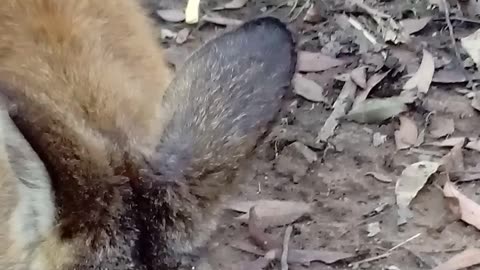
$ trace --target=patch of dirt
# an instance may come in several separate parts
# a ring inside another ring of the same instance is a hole
[[[398,117],[393,117],[375,125],[341,121],[333,137],[325,143],[316,143],[315,139],[332,111],[331,107],[344,85],[334,77],[362,65],[369,65],[369,74],[375,74],[393,68],[389,75],[372,90],[368,98],[398,96],[406,79],[405,75],[414,73],[420,65],[423,48],[427,48],[435,57],[435,68],[455,67],[456,55],[451,46],[451,39],[442,12],[427,9],[428,1],[364,1],[371,7],[393,16],[395,20],[428,16],[433,16],[425,28],[411,35],[412,43],[395,45],[389,42],[390,52],[395,51],[398,58],[388,58],[384,61],[379,50],[369,48],[361,53],[364,40],[350,29],[342,29],[337,22],[339,16],[345,12],[366,26],[373,23],[362,10],[348,10],[348,0],[318,0],[320,20],[314,23],[304,22],[304,16],[313,1],[262,1],[249,1],[244,8],[217,12],[224,17],[245,20],[267,13],[286,21],[293,18],[290,25],[297,35],[299,42],[299,49],[323,53],[332,57],[349,57],[352,61],[350,65],[307,74],[308,78],[321,85],[330,104],[310,102],[297,95],[284,111],[284,117],[277,127],[293,138],[265,143],[246,171],[242,188],[235,197],[242,200],[274,199],[300,201],[313,204],[313,213],[307,217],[295,222],[290,247],[298,249],[324,249],[357,254],[355,258],[327,265],[316,261],[306,265],[291,264],[289,269],[352,269],[349,263],[382,254],[420,232],[418,237],[402,245],[383,258],[359,264],[360,269],[431,269],[468,247],[479,246],[480,231],[461,221],[444,220],[450,214],[437,182],[429,181],[412,202],[413,217],[404,226],[398,226],[395,193],[395,184],[404,169],[409,165],[421,160],[433,160],[446,154],[449,150],[424,144],[405,150],[397,150],[393,134],[399,125]],[[404,114],[415,121],[421,131],[429,114],[454,119],[455,131],[451,136],[479,137],[480,133],[480,117],[468,98],[457,91],[471,87],[466,82],[445,84],[433,83],[427,95],[413,105]],[[233,215],[227,213],[211,243],[209,251],[210,263],[217,269],[238,269],[247,262],[254,261],[258,256],[235,249],[231,244],[249,237],[247,225],[233,219]],[[185,28],[192,30],[189,39],[181,45],[173,39],[162,40],[165,46],[174,50],[192,51],[214,35],[231,27],[202,23],[190,26],[183,23],[169,23],[157,18],[160,29],[168,29],[176,33]],[[459,20],[452,20],[456,37],[460,38],[472,33],[480,24]],[[296,140],[317,153],[318,159],[310,163],[289,148]],[[480,203],[480,183],[474,181],[457,185],[472,200]],[[153,11],[159,8],[184,8],[187,1],[169,0],[148,0]],[[478,169],[479,151],[464,149],[464,167]],[[207,11],[227,1],[202,1],[202,13]],[[366,173],[378,172],[389,177],[393,182],[381,182]],[[368,236],[368,225],[379,222],[380,231],[374,236]],[[285,227],[267,229],[269,233],[282,239]],[[373,138],[379,134],[387,136],[385,143],[374,147]],[[427,127],[425,142],[439,141],[431,136]],[[457,43],[463,62],[469,57]],[[269,269],[279,269],[281,262],[274,262]],[[452,7],[453,16],[460,17],[459,12]],[[386,206],[381,212],[373,212],[380,206]]]

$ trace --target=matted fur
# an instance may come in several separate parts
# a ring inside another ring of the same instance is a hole
[[[0,250],[0,267],[34,270],[177,269],[182,255],[188,254],[205,243],[216,226],[222,200],[236,186],[234,181],[238,168],[249,156],[268,130],[281,107],[283,97],[290,85],[296,62],[294,40],[284,24],[272,17],[253,20],[210,41],[192,55],[173,79],[169,73],[151,24],[135,0],[5,0],[0,7],[0,163],[0,211],[10,218],[8,224],[2,221],[0,228],[10,233],[0,235],[8,244],[8,250]]]

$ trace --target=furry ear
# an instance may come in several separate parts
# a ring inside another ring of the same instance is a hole
[[[251,152],[281,108],[282,100],[290,85],[296,64],[296,56],[294,39],[284,24],[277,19],[270,17],[265,17],[250,21],[237,28],[210,41],[194,53],[184,64],[169,87],[164,100],[164,105],[172,114],[171,119],[165,130],[161,141],[152,156],[147,159],[154,172],[170,179],[184,179],[197,196],[216,197],[231,179],[230,174],[239,166],[239,162]]]
[[[4,103],[0,107],[0,142],[8,163],[5,167],[11,170],[10,174],[15,180],[18,201],[10,218],[10,236],[15,246],[26,252],[30,251],[40,241],[50,232],[53,227],[54,221],[54,205],[53,194],[51,186],[50,178],[43,163],[17,128],[11,119]]]

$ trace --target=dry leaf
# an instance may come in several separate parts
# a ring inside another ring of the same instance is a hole
[[[331,68],[346,64],[346,61],[334,58],[331,57],[318,52],[300,51],[298,54],[298,70],[302,72],[317,72],[327,70]]]
[[[470,35],[461,39],[461,45],[477,65],[477,68],[480,68],[480,29],[479,29]]]
[[[351,77],[352,80],[360,87],[364,89],[368,88],[367,87],[366,72],[367,67],[366,66],[362,66],[355,69],[350,73]]]
[[[260,220],[256,212],[255,207],[251,207],[249,211],[248,224],[248,229],[250,237],[256,245],[260,247],[261,249],[266,251],[274,249],[281,247],[281,242],[274,238],[270,235],[264,232],[264,227],[260,224]]]
[[[400,25],[402,26],[404,31],[409,35],[417,32],[421,30],[430,22],[432,18],[430,17],[423,17],[425,18],[415,19],[405,19],[400,21]]]
[[[226,26],[236,26],[241,24],[244,23],[240,20],[225,17],[216,13],[211,13],[204,16],[203,16],[202,20],[208,22],[215,24]]]
[[[286,225],[295,222],[298,218],[311,213],[312,209],[310,204],[292,201],[268,200],[261,200],[257,201],[240,201],[230,203],[227,208],[235,211],[247,213],[236,218],[237,220],[246,221],[249,219],[249,212],[252,207],[255,207],[256,214],[258,215],[259,221],[262,227],[272,227]]]
[[[166,9],[164,10],[157,10],[156,12],[159,17],[168,22],[178,23],[179,22],[183,22],[185,19],[185,15],[183,11],[182,10],[170,9]]]
[[[400,129],[394,132],[396,146],[397,150],[407,149],[416,144],[418,136],[418,130],[415,122],[412,120],[404,116],[399,116],[400,122]]]
[[[432,121],[430,125],[430,133],[433,138],[439,138],[450,135],[454,132],[455,128],[454,121],[452,118],[437,117],[433,117]]]
[[[354,102],[353,107],[357,106],[365,100],[366,100],[371,90],[379,83],[389,74],[391,70],[388,71],[383,73],[378,74],[374,74],[371,76],[367,82],[367,85],[365,90],[359,93]]]
[[[212,9],[214,10],[224,10],[239,9],[245,6],[248,1],[249,0],[233,0],[225,4],[216,7]]]
[[[460,142],[464,142],[466,138],[464,137],[451,137],[442,141],[426,143],[425,145],[437,146],[442,147],[452,147],[460,143]]]
[[[174,32],[168,29],[161,29],[160,32],[160,36],[162,40],[175,38],[177,37],[177,33]]]
[[[402,112],[406,111],[408,108],[405,104],[410,103],[414,100],[408,97],[398,96],[397,97],[368,99],[362,102],[355,107],[343,118],[361,123],[378,123],[395,116]]]
[[[381,231],[380,224],[379,222],[372,222],[374,223],[369,223],[367,226],[367,230],[368,234],[367,237],[373,237],[377,235]]]
[[[377,147],[385,143],[387,139],[387,135],[384,135],[378,132],[377,132],[373,134],[372,143],[374,147]]]
[[[341,117],[344,117],[351,103],[350,102],[354,99],[357,86],[353,81],[349,78],[345,83],[340,94],[339,95],[333,106],[333,111],[327,119],[320,131],[317,137],[317,141],[327,141],[330,137],[334,135],[335,130],[338,125],[338,122]]]
[[[409,79],[404,85],[403,89],[407,90],[411,90],[416,87],[418,92],[423,94],[427,93],[430,87],[433,78],[435,67],[434,63],[434,59],[431,53],[430,54],[427,50],[423,50],[423,56],[422,61],[417,71],[414,76]]]
[[[473,98],[471,102],[471,106],[478,111],[480,111],[480,94],[479,92],[475,92]]]
[[[288,263],[303,264],[308,264],[312,262],[322,262],[326,264],[331,264],[347,259],[351,258],[355,256],[354,254],[333,251],[319,250],[307,250],[289,249],[289,253],[287,259]],[[231,245],[233,247],[240,250],[260,256],[264,256],[265,252],[248,243],[242,242],[238,242]],[[279,249],[275,249],[275,255],[276,259],[280,259],[281,253],[281,248],[277,248]]]
[[[187,5],[185,11],[185,22],[188,24],[194,24],[198,23],[199,19],[200,5],[200,0],[188,0]]]
[[[308,100],[315,102],[328,102],[324,94],[324,89],[318,84],[312,80],[308,79],[298,73],[294,75],[293,81],[294,92],[299,95]]]
[[[370,175],[374,177],[376,179],[381,182],[387,183],[391,183],[392,181],[393,180],[389,177],[383,174],[376,172],[368,172],[365,174],[366,176]]]
[[[480,152],[480,140],[477,138],[469,138],[469,142],[465,145],[465,148],[473,150]]]
[[[465,167],[464,166],[464,162],[462,150],[463,149],[464,141],[463,141],[461,142],[460,142],[452,148],[448,154],[443,157],[442,158],[440,162],[443,168],[446,172],[460,171],[464,171]]]
[[[405,224],[411,215],[409,207],[411,201],[415,198],[417,194],[423,187],[431,175],[435,173],[438,169],[440,164],[436,162],[425,161],[421,161],[410,165],[404,169],[401,175],[396,184],[395,191],[396,197],[396,201],[398,208],[398,220],[397,224],[400,225]]]
[[[460,217],[463,221],[471,225],[472,225],[478,229],[480,229],[480,205],[473,201],[463,194],[456,188],[454,184],[450,182],[446,182],[443,190],[444,196],[448,198],[452,198],[458,200],[459,205]]]
[[[322,16],[320,12],[321,7],[320,6],[320,1],[314,1],[310,6],[306,13],[304,17],[304,21],[306,22],[313,23],[317,23],[321,21],[322,17]]]
[[[468,81],[468,79],[465,75],[464,71],[459,69],[443,69],[436,71],[432,80],[432,82],[439,83],[446,83],[444,84],[453,83],[460,83]],[[476,75],[472,74],[472,76],[474,76],[479,77]]]
[[[190,34],[190,29],[186,28],[184,28],[177,33],[176,38],[175,40],[177,44],[182,44],[186,42],[187,41]]]
[[[480,264],[480,249],[474,248],[469,248],[457,254],[451,258],[446,262],[441,264],[433,269],[434,270],[458,270],[473,266]]]
[[[469,173],[460,177],[456,182],[467,182],[480,180],[480,173],[469,174]]]

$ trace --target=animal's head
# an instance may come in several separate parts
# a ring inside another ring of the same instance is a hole
[[[137,149],[123,146],[111,136],[82,123],[82,119],[69,119],[77,124],[73,126],[67,122],[68,117],[56,117],[40,102],[3,91],[8,100],[0,105],[0,213],[9,220],[8,227],[1,223],[0,268],[9,269],[8,260],[16,267],[24,258],[28,269],[42,270],[131,269],[164,269],[175,266],[178,256],[205,242],[209,233],[215,226],[215,216],[222,193],[228,192],[238,167],[250,154],[276,117],[292,78],[296,62],[294,42],[290,33],[279,20],[271,18],[261,18],[249,22],[208,42],[193,54],[176,74],[161,103],[163,112],[169,116],[158,142],[152,149]],[[7,239],[21,249],[23,259],[3,250]],[[49,118],[49,121],[38,121],[39,117]]]

